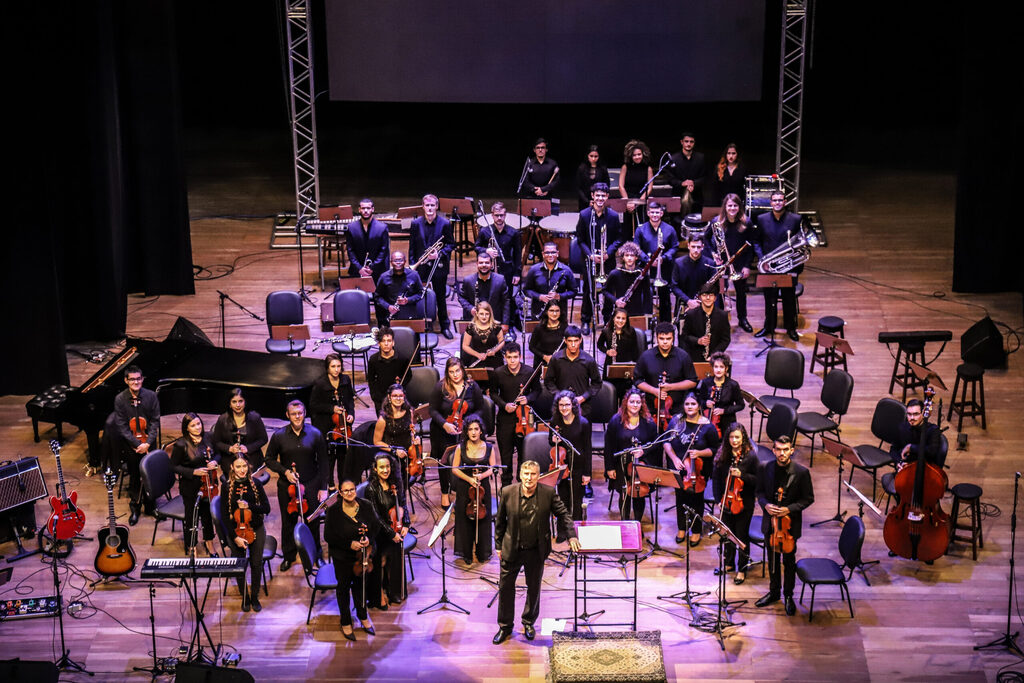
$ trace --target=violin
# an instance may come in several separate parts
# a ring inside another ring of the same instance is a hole
[[[408,457],[408,473],[410,477],[419,477],[423,472],[422,446],[416,443],[416,429],[414,424],[410,422],[410,429],[412,436],[411,446],[407,449]]]
[[[253,543],[255,539],[255,532],[252,526],[252,510],[247,507],[243,508],[237,505],[238,501],[248,489],[247,483],[241,482],[237,482],[233,488],[232,495],[236,502],[235,509],[232,516],[235,524],[235,536],[242,539],[248,545]]]
[[[130,418],[129,423],[129,428],[133,436],[141,442],[147,442],[147,420],[139,415],[139,408],[141,401],[138,396],[132,396],[132,405],[134,409],[134,417]]]
[[[650,495],[650,486],[646,483],[637,479],[633,475],[634,462],[630,462],[626,467],[627,481],[625,489],[627,496],[634,498],[641,498]],[[634,447],[638,446],[640,441],[634,436],[632,440]]]
[[[707,413],[706,416],[718,433],[719,438],[721,438],[722,434],[721,426],[720,425],[721,415],[715,415],[714,410],[720,398],[721,392],[721,388],[715,383],[710,390],[709,399],[713,405],[707,409]]]
[[[673,404],[672,397],[666,394],[664,400],[661,399],[664,385],[667,384],[667,372],[662,372],[658,386],[658,398],[656,404],[656,425],[659,432],[663,430],[671,419],[671,408]]]
[[[693,446],[700,431],[700,424],[697,424],[687,446],[686,455],[684,455],[684,464],[686,471],[683,481],[683,489],[686,491],[691,491],[695,493],[702,493],[706,487],[706,478],[702,475],[703,465],[702,459],[693,455],[689,455],[692,451]]]
[[[466,508],[466,515],[472,521],[477,521],[485,519],[488,512],[483,498],[484,494],[483,487],[478,485],[470,485],[469,498]]]
[[[372,547],[368,544],[360,550],[360,555],[353,564],[353,574],[357,576],[364,576],[368,573],[373,572],[374,568],[372,560]],[[369,528],[364,524],[360,524],[359,531],[360,535],[359,539],[360,543],[368,541],[367,533]]]
[[[926,462],[925,457],[926,426],[931,412],[934,390],[930,386],[926,388],[920,439],[916,461],[908,464],[897,472],[893,482],[900,501],[886,518],[883,530],[883,537],[889,549],[896,554],[907,559],[929,561],[936,559],[945,553],[949,543],[950,527],[950,516],[942,510],[940,503],[948,484],[948,477],[940,467]]]
[[[206,469],[202,475],[202,494],[209,502],[220,493],[220,486],[219,475],[215,475],[212,470]],[[204,447],[204,453],[208,463],[210,462],[209,457],[210,447]]]
[[[328,441],[335,443],[345,440],[347,445],[348,439],[352,437],[353,432],[348,420],[347,411],[342,407],[340,413],[336,412],[332,412],[332,418],[333,428],[328,432],[327,437]],[[340,406],[340,401],[337,389],[334,392],[333,401],[335,406]]]
[[[549,471],[553,471],[560,468],[566,464],[567,450],[564,446],[559,445],[560,427],[554,426],[555,433],[552,437],[554,443],[549,452],[550,464]]]
[[[732,476],[731,469],[739,467],[740,455],[735,455],[726,480],[724,495],[721,502],[723,513],[727,511],[733,515],[738,515],[743,511],[744,505],[742,498],[742,494],[744,483],[741,477]]]
[[[527,404],[516,403],[516,407],[515,412],[517,420],[515,430],[517,436],[523,437],[537,430],[531,407]],[[519,398],[523,395],[525,384],[520,384],[520,391],[514,402],[517,402]]]
[[[446,420],[446,422],[453,425],[457,432],[461,433],[463,428],[463,423],[469,406],[468,402],[460,396],[453,401],[451,413]],[[463,394],[468,390],[468,382],[464,387]]]
[[[778,516],[771,516],[772,524],[772,531],[769,543],[774,552],[791,553],[795,551],[795,540],[790,531],[792,521],[788,515]],[[784,493],[783,487],[779,487],[776,496],[776,503],[781,504]]]
[[[389,509],[389,524],[394,533],[401,535],[403,527],[402,521],[403,511],[398,505],[398,496],[397,485],[392,484],[390,488],[392,494],[395,498],[396,504]]]
[[[296,483],[288,485],[288,494],[290,498],[287,507],[288,514],[300,514],[304,516],[308,511],[309,506],[308,502],[305,498],[304,488],[299,479],[296,465],[293,461],[291,468],[296,477]]]

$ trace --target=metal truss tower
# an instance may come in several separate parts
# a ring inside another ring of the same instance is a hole
[[[805,64],[810,45],[808,37],[808,14],[812,0],[783,0],[782,33],[780,47],[780,68],[776,160],[776,171],[783,180],[790,208],[794,210],[798,207],[799,195]]]
[[[315,109],[315,93],[313,73],[313,50],[311,12],[308,0],[285,0],[289,87],[289,113],[291,121],[296,195],[296,221],[301,224],[308,219],[315,219],[319,201],[319,177]]]

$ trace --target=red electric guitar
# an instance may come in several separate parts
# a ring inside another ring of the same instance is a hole
[[[61,443],[52,439],[50,443],[51,450],[56,459],[58,478],[58,495],[50,497],[50,504],[53,511],[47,522],[47,528],[54,540],[68,540],[76,536],[85,528],[85,514],[77,506],[77,491],[72,491],[69,496],[66,491],[65,483],[62,472],[60,456]]]

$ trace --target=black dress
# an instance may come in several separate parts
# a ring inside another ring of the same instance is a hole
[[[441,460],[446,449],[458,442],[459,437],[448,433],[444,428],[447,419],[452,413],[452,406],[457,397],[447,397],[444,391],[444,381],[442,378],[436,385],[431,395],[430,408],[431,419],[430,428],[431,457]],[[483,392],[475,381],[467,379],[465,383],[462,397],[467,403],[467,409],[463,422],[471,415],[478,413],[483,407]],[[441,467],[438,474],[440,486],[442,495],[450,493],[451,487],[451,477],[450,470]]]
[[[609,489],[622,491],[626,480],[626,465],[631,462],[631,456],[628,452],[620,455],[615,454],[636,444],[650,443],[657,437],[657,429],[653,420],[641,418],[636,427],[629,428],[622,420],[617,412],[609,421],[606,428],[604,456],[606,473],[610,471],[616,472],[616,479],[609,479]],[[622,499],[621,518],[641,520],[646,504],[646,498],[642,497],[630,498],[623,494]],[[660,445],[646,450],[639,460],[644,464],[655,466],[661,466]]]
[[[533,354],[533,367],[544,364],[543,355],[552,355],[562,342],[567,325],[563,323],[554,328],[549,327],[546,322],[540,322],[530,336],[529,349]]]
[[[260,415],[254,411],[246,411],[244,423],[240,428],[236,425],[233,414],[229,411],[219,416],[212,433],[212,439],[213,445],[219,456],[223,474],[227,477],[230,472],[230,467],[236,456],[229,449],[237,443],[246,446],[246,458],[249,463],[251,472],[255,472],[264,462],[262,450],[269,440],[267,432]],[[269,474],[266,478],[261,477],[261,481],[265,481],[269,478]]]
[[[202,525],[204,541],[211,541],[216,537],[210,510],[210,500],[205,497],[199,500],[199,494],[203,484],[203,479],[194,475],[194,470],[205,467],[209,462],[219,462],[219,457],[208,440],[208,436],[204,434],[199,444],[193,444],[190,437],[184,436],[175,441],[171,448],[170,455],[172,468],[179,477],[179,490],[184,504],[185,516],[183,523],[185,547],[187,551],[195,543],[194,532],[194,512],[198,499],[198,518]],[[209,476],[212,482],[219,484],[220,478],[219,472],[213,471]]]
[[[712,454],[716,452],[720,443],[717,432],[712,424],[687,422],[681,413],[672,419],[667,429],[678,429],[679,433],[670,443],[674,453],[685,464],[686,454],[690,448],[695,451],[711,449]],[[702,527],[702,517],[704,510],[704,492],[680,488],[675,491],[677,526],[681,534],[687,530],[685,505],[700,514],[691,521],[689,533],[699,533]],[[713,456],[702,457],[700,475],[705,477],[705,486],[712,473]],[[685,469],[680,471],[685,477],[687,473]]]
[[[472,350],[482,354],[496,347],[501,329],[499,324],[482,333],[473,325],[469,325],[464,334],[469,335],[469,345]],[[476,363],[475,367],[499,368],[502,364],[502,356],[499,352],[481,360],[462,351],[460,345],[460,358],[467,367]]]
[[[343,509],[344,502],[340,501],[327,508],[324,537],[329,549],[337,580],[336,592],[342,626],[351,625],[351,604],[354,603],[357,615],[360,620],[367,620],[366,601],[363,590],[363,576],[355,574],[354,565],[360,559],[360,553],[352,549],[351,544],[362,536],[361,525],[366,525],[365,533],[370,542],[370,551],[375,552],[374,542],[379,534],[381,525],[372,505],[368,500],[356,498],[358,508],[354,519],[345,513]],[[367,586],[369,590],[370,577],[366,576]]]
[[[558,482],[558,495],[569,508],[574,521],[583,520],[583,510],[584,488],[582,477],[592,477],[592,425],[584,416],[578,416],[569,424],[564,423],[560,413],[555,413],[550,424],[580,452],[576,456],[571,450],[567,451],[565,464],[569,467],[569,474]],[[553,435],[549,437],[549,444],[554,445]]]
[[[591,188],[595,183],[602,182],[606,184],[610,184],[610,177],[607,168],[604,164],[599,163],[596,167],[592,167],[588,161],[583,161],[578,168],[575,179],[578,199],[579,211],[581,212],[590,205],[591,197]]]
[[[372,504],[381,525],[376,541],[378,552],[373,571],[367,581],[367,600],[370,606],[379,606],[382,591],[386,592],[389,603],[396,604],[405,598],[405,583],[403,579],[404,543],[393,541],[396,533],[390,525],[390,512],[397,505],[402,511],[402,516],[398,521],[405,527],[409,527],[409,519],[405,489],[401,483],[393,479],[385,487],[375,475],[366,487],[366,497]]]
[[[472,563],[474,555],[482,562],[486,562],[491,556],[493,549],[491,502],[491,477],[480,480],[483,495],[482,505],[487,514],[479,520],[471,520],[466,512],[470,499],[471,485],[460,477],[452,477],[456,493],[455,520],[455,553],[467,563]],[[477,458],[470,457],[465,443],[459,447],[453,460],[453,464],[463,467],[477,465],[481,466],[460,470],[470,477],[484,470],[491,460],[493,445],[486,442],[483,454]]]
[[[758,461],[754,452],[750,451],[741,457],[737,465],[740,471],[743,484],[740,498],[743,502],[743,509],[737,515],[728,510],[721,510],[721,518],[724,524],[747,546],[748,550],[741,550],[729,540],[724,544],[725,566],[728,568],[735,567],[742,572],[749,560],[749,529],[755,506]],[[731,448],[722,460],[714,465],[713,472],[714,493],[716,501],[721,502],[724,494],[729,470],[733,463]],[[738,564],[734,564],[734,560],[738,560]]]

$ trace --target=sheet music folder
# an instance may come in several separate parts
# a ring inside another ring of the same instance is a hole
[[[579,554],[637,554],[642,550],[643,540],[640,523],[637,519],[623,521],[605,521],[597,522],[575,521],[574,526],[581,546]]]

